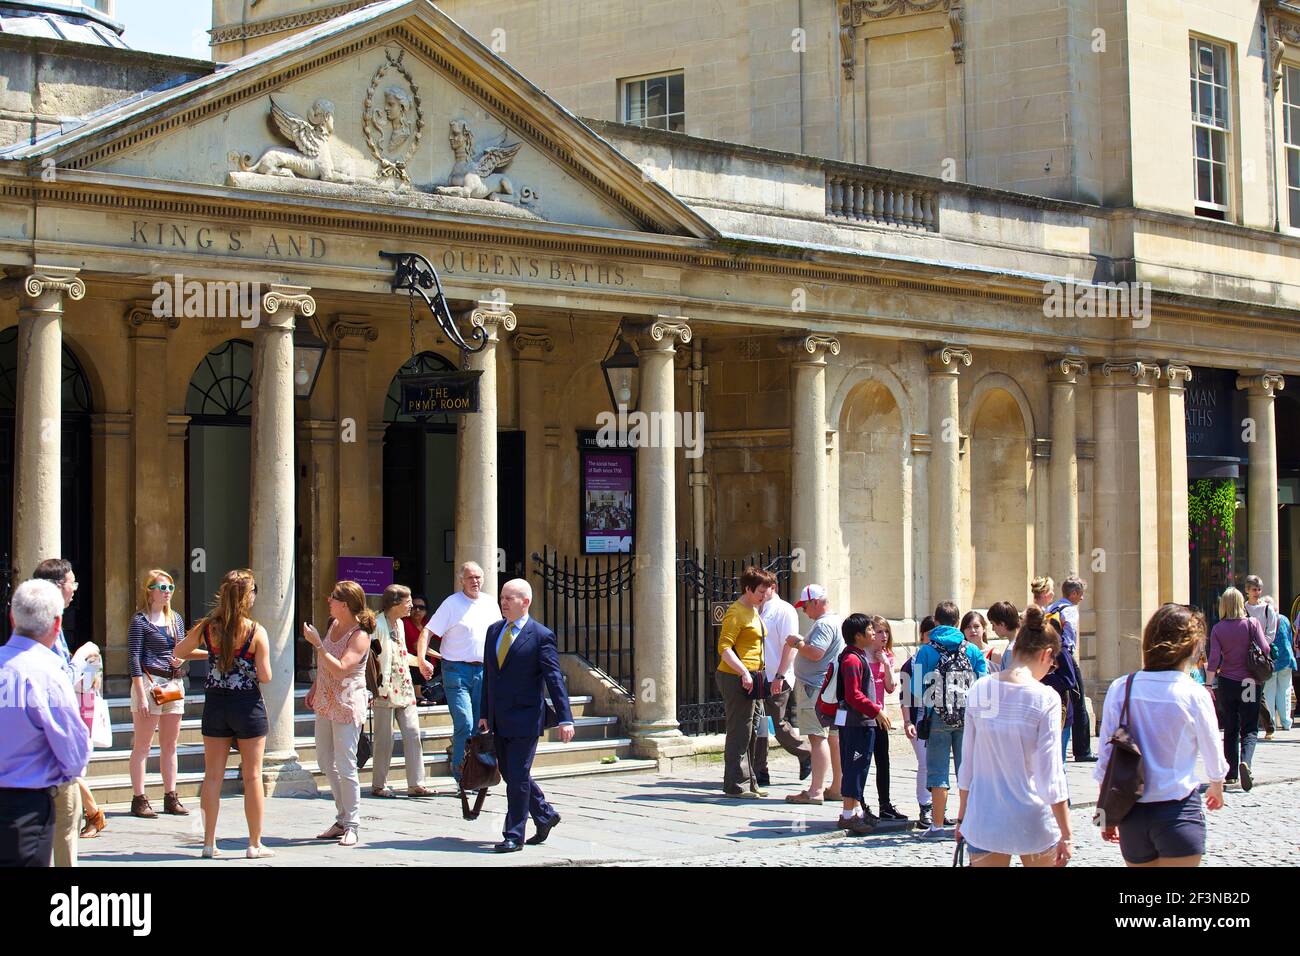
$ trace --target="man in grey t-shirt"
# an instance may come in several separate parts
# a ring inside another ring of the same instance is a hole
[[[828,737],[835,729],[824,726],[815,709],[815,699],[820,690],[828,668],[838,657],[845,645],[841,632],[839,617],[831,612],[829,599],[824,588],[816,584],[810,584],[803,589],[794,607],[803,609],[813,624],[807,638],[791,635],[786,642],[797,650],[794,665],[798,702],[797,713],[798,729],[810,742],[812,770],[808,790],[787,797],[787,802],[798,804],[820,804],[827,800],[840,800],[841,771],[838,750],[838,733],[834,744]],[[823,783],[828,765],[831,771],[831,786],[823,791]]]

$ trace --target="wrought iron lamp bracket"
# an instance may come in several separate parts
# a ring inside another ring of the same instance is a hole
[[[451,312],[436,270],[426,257],[420,254],[407,252],[397,253],[381,251],[379,256],[395,261],[395,271],[391,287],[394,293],[405,291],[412,299],[418,295],[426,304],[446,336],[463,353],[478,353],[486,347],[489,335],[481,325],[473,326],[470,335],[471,345],[461,333]]]

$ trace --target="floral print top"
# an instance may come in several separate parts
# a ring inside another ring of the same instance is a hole
[[[339,723],[350,723],[357,726],[363,726],[367,707],[367,693],[365,679],[367,655],[363,654],[354,666],[347,671],[342,678],[334,677],[323,665],[317,667],[313,708],[314,714]],[[336,621],[322,639],[321,649],[339,659],[343,657],[349,643],[359,627],[355,626],[344,633]]]

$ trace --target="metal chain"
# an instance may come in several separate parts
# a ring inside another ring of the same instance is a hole
[[[414,302],[416,293],[413,287],[408,293],[409,315],[410,342],[411,348],[411,365],[415,365],[417,355],[416,332],[417,324],[419,320],[416,317],[416,310]]]

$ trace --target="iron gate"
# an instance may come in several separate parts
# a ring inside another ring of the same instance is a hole
[[[0,645],[5,644],[11,635],[10,618],[9,612],[12,593],[12,575],[9,556],[6,554],[0,557]]]
[[[536,602],[532,608],[544,625],[555,632],[559,651],[578,653],[617,682],[630,694],[633,685],[634,665],[632,592],[635,556],[618,554],[579,558],[563,556],[544,547],[542,554],[532,553],[534,570],[541,582],[540,606]]]
[[[683,542],[678,559],[678,578],[680,586],[677,635],[677,717],[682,733],[692,735],[722,732],[725,728],[725,713],[714,675],[719,663],[717,645],[722,612],[740,596],[739,576],[747,566],[754,565],[773,573],[777,579],[779,593],[788,601],[791,576],[791,556],[785,543],[778,539],[774,546],[739,559],[723,559],[702,554]]]

